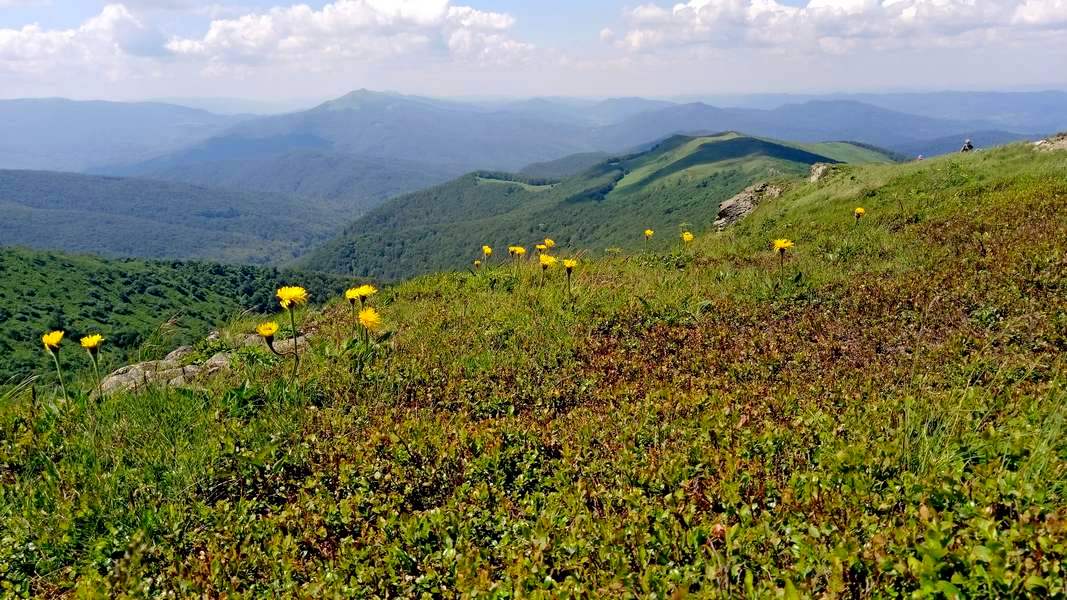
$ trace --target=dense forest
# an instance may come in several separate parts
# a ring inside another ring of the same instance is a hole
[[[280,284],[297,283],[308,288],[315,299],[325,299],[344,288],[344,281],[336,277],[249,266],[233,266],[198,262],[118,260],[0,247],[0,386],[39,371],[47,374],[48,359],[42,351],[40,337],[46,330],[63,329],[73,339],[92,333],[102,333],[107,339],[105,365],[117,366],[125,360],[153,358],[179,344],[202,339],[209,330],[247,310],[266,311],[275,308],[274,291]],[[63,359],[88,364],[82,352],[74,351]]]

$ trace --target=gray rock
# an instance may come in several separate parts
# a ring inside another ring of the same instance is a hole
[[[164,360],[179,362],[196,352],[192,346],[181,346],[167,355]]]
[[[739,221],[750,213],[765,199],[779,197],[783,192],[782,188],[766,183],[761,183],[748,187],[740,193],[722,203],[719,208],[717,219],[713,225],[720,230]]]
[[[832,173],[834,169],[833,165],[826,163],[816,163],[811,166],[809,181],[812,183],[816,183]]]

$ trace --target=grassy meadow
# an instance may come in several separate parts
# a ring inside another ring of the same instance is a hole
[[[195,387],[89,397],[91,375],[69,373],[70,399],[45,386],[14,388],[0,402],[0,595],[58,597],[767,597],[930,598],[1067,596],[1067,155],[1019,146],[900,165],[842,165],[818,184],[800,178],[736,227],[682,244],[677,231],[657,230],[653,249],[594,258],[561,242],[551,253],[579,261],[570,284],[558,264],[543,273],[535,255],[515,261],[500,246],[482,268],[423,276],[383,289],[369,300],[384,326],[365,340],[348,302],[320,297],[296,313],[300,331],[315,333],[293,380],[291,360],[259,347],[235,349],[232,371]],[[285,314],[232,319],[211,351],[233,344],[267,317],[281,324],[280,340],[292,335]],[[782,257],[770,249],[775,238],[796,243]],[[483,240],[471,239],[472,262]]]

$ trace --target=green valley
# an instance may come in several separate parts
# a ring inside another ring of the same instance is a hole
[[[598,254],[611,247],[634,248],[646,227],[662,233],[652,242],[655,249],[669,247],[683,226],[698,231],[707,228],[715,219],[719,204],[755,181],[803,175],[812,163],[823,162],[873,163],[890,161],[888,154],[862,145],[846,143],[795,144],[731,133],[698,137],[674,136],[643,152],[600,162],[578,175],[547,185],[548,180],[498,173],[474,173],[445,184],[391,200],[348,226],[339,237],[310,253],[301,264],[311,269],[391,280],[420,273],[463,267],[476,257],[482,243],[502,249],[511,244],[532,244],[549,235],[562,244],[585,247]]]

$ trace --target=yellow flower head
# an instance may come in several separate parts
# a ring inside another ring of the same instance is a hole
[[[856,219],[860,219],[864,216],[866,211],[863,207],[858,207],[854,209],[854,215]]]
[[[561,262],[568,273],[569,273],[578,265],[578,261],[575,259],[565,259]]]
[[[544,242],[544,246],[549,249],[550,249],[556,246],[556,242],[552,239],[548,238],[545,238]]]
[[[257,334],[268,340],[272,339],[277,334],[279,327],[276,322],[265,322],[258,325],[256,329]]]
[[[681,238],[683,242],[688,243],[692,242],[696,238],[690,231],[686,231],[681,234]]]
[[[492,247],[491,247],[487,245],[483,245],[482,248],[482,252],[485,257],[489,257],[491,256],[493,251]]]
[[[644,236],[646,239],[651,239],[654,235],[654,230],[650,229],[646,229],[644,232]]]
[[[540,253],[544,253],[548,251],[549,247],[545,244],[537,244],[535,247],[538,252]]]
[[[81,347],[91,352],[91,353],[97,351],[105,339],[101,334],[95,334],[83,337],[80,340]]]
[[[547,269],[554,266],[558,263],[558,258],[545,254],[540,256],[540,263],[543,269]]]
[[[773,247],[775,251],[781,254],[785,254],[788,249],[794,247],[794,243],[788,239],[778,239],[773,241]]]
[[[482,265],[482,261],[480,260],[474,260],[473,263],[475,269],[479,269]]]
[[[307,303],[309,299],[308,293],[304,288],[295,286],[288,286],[278,289],[276,295],[280,302],[281,307],[285,309],[289,309],[294,305],[302,305]]]
[[[41,339],[46,350],[51,351],[58,350],[65,333],[57,330],[58,331],[52,331],[43,335]]]
[[[376,331],[381,327],[382,321],[380,314],[373,308],[368,307],[361,310],[358,315],[359,323],[365,328],[370,331]]]
[[[525,247],[519,246],[515,246],[514,249],[514,255],[520,257],[525,255],[527,251]]]

